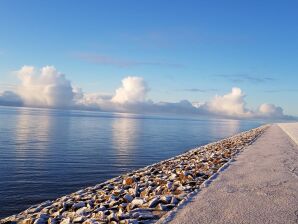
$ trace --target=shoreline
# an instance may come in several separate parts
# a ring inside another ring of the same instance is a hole
[[[97,185],[80,190],[52,201],[48,201],[35,205],[20,213],[0,220],[0,223],[22,223],[27,224],[40,223],[61,223],[65,224],[72,223],[153,223],[164,219],[174,210],[186,202],[191,195],[197,192],[205,185],[215,178],[218,173],[227,166],[234,157],[247,146],[253,143],[268,127],[268,125],[264,125],[257,128],[249,130],[213,143],[193,149],[179,155],[111,179]]]

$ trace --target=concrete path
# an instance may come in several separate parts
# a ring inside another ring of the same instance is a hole
[[[298,144],[298,122],[296,123],[279,123],[278,125],[288,134],[291,139],[292,137],[292,140],[296,142],[297,146]]]
[[[261,224],[269,224],[286,223],[284,224],[298,223],[298,147],[292,139],[277,125],[272,125],[256,142],[246,148],[227,169],[222,172],[208,187],[204,188],[188,203],[174,214],[172,221],[169,223],[190,224],[210,223]]]

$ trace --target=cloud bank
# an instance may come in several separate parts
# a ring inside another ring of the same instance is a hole
[[[17,94],[11,91],[5,91],[2,93],[0,93],[0,105],[5,106],[23,106],[23,101],[21,97]]]
[[[228,93],[222,96],[217,95],[207,102],[191,102],[187,100],[183,100],[179,102],[154,102],[148,98],[149,87],[145,80],[141,77],[133,76],[129,76],[123,79],[119,88],[115,90],[114,94],[108,95],[104,95],[97,93],[85,93],[82,89],[72,86],[71,81],[67,79],[65,75],[59,72],[52,66],[46,66],[38,70],[32,66],[23,66],[20,70],[15,72],[20,81],[20,83],[15,92],[7,91],[0,93],[0,105],[57,108],[62,108],[105,111],[118,112],[147,113],[166,113],[206,115],[218,117],[249,119],[255,118],[276,119],[289,119],[289,116],[284,115],[282,108],[273,104],[263,103],[257,110],[247,109],[245,98],[246,96],[240,88],[235,87]]]

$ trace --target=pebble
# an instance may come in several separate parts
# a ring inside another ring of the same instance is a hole
[[[133,199],[131,203],[133,206],[138,206],[136,207],[143,205],[144,204],[144,200],[140,198],[137,198]]]
[[[88,214],[90,211],[87,207],[83,207],[79,209],[75,212],[75,213],[80,216],[84,216]]]
[[[127,195],[123,195],[125,196],[123,197],[126,202],[131,202],[134,198],[129,194],[125,194]]]
[[[22,224],[32,224],[33,222],[32,218],[27,218],[23,220],[19,223]]]
[[[35,220],[33,224],[46,224],[47,223],[47,219],[39,218]]]
[[[159,198],[157,197],[153,199],[149,202],[148,206],[149,208],[153,208],[158,204],[159,200]]]
[[[161,202],[168,204],[171,202],[172,198],[172,196],[165,195],[167,196],[163,196],[160,198]]]
[[[134,179],[130,177],[128,177],[124,179],[123,182],[124,185],[132,185],[130,184],[134,183]]]
[[[85,202],[81,202],[83,201],[79,202],[75,204],[72,205],[74,206],[71,206],[75,209],[78,209],[84,207],[85,206]]]
[[[70,224],[71,223],[70,218],[64,218],[66,219],[62,220],[63,221],[59,223],[61,224]]]
[[[57,219],[53,218],[49,218],[48,220],[48,224],[57,224],[58,223]]]

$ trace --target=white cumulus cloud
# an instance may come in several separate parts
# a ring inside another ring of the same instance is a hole
[[[179,102],[154,102],[148,98],[149,87],[145,80],[141,77],[135,76],[129,76],[123,79],[120,87],[116,89],[114,94],[86,93],[79,87],[73,87],[65,75],[59,72],[52,66],[45,66],[39,70],[32,66],[23,66],[20,70],[16,72],[17,76],[20,80],[20,84],[15,92],[11,91],[5,91],[0,94],[0,105],[17,106],[24,106],[58,108],[63,108],[93,110],[117,112],[148,113],[167,113],[182,114],[203,115],[236,118],[245,118],[288,119],[292,117],[284,115],[282,108],[273,104],[263,103],[257,110],[253,110],[246,107],[245,94],[240,88],[234,87],[230,92],[223,95],[217,95],[207,102],[202,102],[198,100],[192,103],[187,100],[182,100]]]
[[[259,111],[260,115],[263,116],[270,117],[274,117],[279,118],[277,117],[282,117],[284,116],[283,111],[284,110],[280,107],[276,106],[272,104],[265,103],[261,105],[260,104]]]
[[[202,107],[212,113],[217,114],[231,116],[244,117],[251,116],[251,111],[250,111],[244,106],[246,105],[245,100],[245,95],[240,88],[234,87],[231,92],[222,96],[217,95],[210,101],[206,103]]]
[[[146,98],[146,96],[149,90],[147,84],[143,78],[134,76],[130,76],[125,78],[122,80],[122,86],[116,90],[116,92],[113,98],[112,97],[112,102],[117,103],[123,104],[128,103],[135,103],[144,102]]]
[[[32,66],[23,66],[20,70],[16,72],[21,82],[21,83],[18,89],[18,92],[22,99],[23,99],[24,105],[28,106],[47,107],[67,107],[73,105],[73,99],[74,95],[72,86],[70,81],[65,78],[65,75],[59,72],[52,66],[46,66],[38,70]]]

